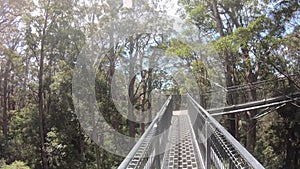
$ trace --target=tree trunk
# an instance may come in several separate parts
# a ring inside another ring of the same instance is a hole
[[[254,152],[255,145],[256,141],[256,123],[257,123],[256,119],[251,119],[257,114],[257,110],[250,110],[252,111],[248,111],[246,116],[248,121],[247,126],[247,142],[246,147],[250,152]],[[257,81],[257,77],[256,74],[253,73],[251,67],[249,67],[249,69],[247,72],[247,77],[249,88],[248,94],[249,98],[249,101],[256,101],[257,99],[257,95],[255,86],[252,84]]]
[[[109,60],[109,67],[108,80],[108,84],[111,86],[113,86],[113,83],[116,83],[112,80],[113,78],[113,77],[115,70],[116,58],[114,48],[113,36],[111,33],[110,38],[110,43]],[[118,115],[119,115],[117,111],[113,110],[111,117],[112,127],[116,130],[120,129],[119,128],[119,120]],[[111,91],[110,89],[108,92],[108,96],[110,97],[112,96]],[[109,99],[108,102],[109,103],[110,103]]]
[[[44,118],[44,85],[43,79],[44,71],[44,57],[45,51],[44,51],[46,35],[46,30],[48,25],[47,22],[49,14],[49,10],[50,0],[48,0],[48,1],[43,28],[42,33],[41,45],[40,56],[39,64],[38,81],[39,86],[38,87],[38,98],[39,118],[39,125],[40,143],[41,157],[42,161],[42,165],[43,169],[48,169],[48,165],[47,152],[45,144],[45,137]]]
[[[211,8],[213,12],[215,21],[217,28],[218,33],[219,31],[220,37],[225,37],[225,34],[223,29],[224,27],[219,11],[218,12],[217,1],[215,0],[211,0]],[[233,74],[232,67],[232,63],[230,59],[232,57],[231,55],[226,53],[225,56],[225,62],[224,64],[225,70],[226,86],[229,87],[233,86],[233,80],[232,76]],[[227,125],[230,133],[235,137],[237,131],[236,130],[236,119],[235,114],[229,114],[228,117]],[[231,105],[234,104],[234,99],[232,94],[231,93],[227,93],[227,105]]]
[[[101,162],[102,164],[101,160],[101,156],[99,147],[96,143],[95,145],[95,149],[96,157],[97,169],[101,169]]]
[[[44,110],[43,89],[43,64],[44,57],[43,50],[42,51],[41,49],[40,66],[39,73],[38,77],[39,81],[38,95],[39,113],[39,126],[41,150],[41,154],[43,169],[47,169],[48,168],[46,150],[45,141],[44,118]],[[43,45],[42,44],[42,49],[43,49]]]
[[[144,121],[146,120],[146,116],[145,111],[146,111],[147,95],[147,87],[146,78],[146,74],[148,74],[148,71],[147,73],[145,72],[141,69],[141,74],[142,78],[141,83],[143,83],[143,88],[142,92],[143,94],[141,100],[142,98],[141,103],[141,125],[140,123],[141,127],[141,134],[143,134],[145,130],[145,123]],[[142,63],[141,66],[142,68]],[[142,61],[142,58],[141,59]]]
[[[86,152],[85,139],[85,134],[83,130],[83,128],[82,130],[79,122],[79,129],[80,141],[79,139],[80,143],[80,152],[82,165],[81,166],[82,169],[86,169],[87,168],[86,165],[87,165],[86,162],[86,155],[85,150]]]
[[[3,94],[0,93],[0,110],[1,112],[5,111],[3,110],[4,104],[4,98]],[[3,90],[2,88],[3,84],[2,79],[1,77],[0,79],[0,89],[1,93]],[[2,71],[2,66],[0,62],[0,76],[2,77],[3,75],[2,73],[3,69]],[[4,147],[1,143],[0,148],[0,152],[4,152]],[[4,158],[4,153],[1,153],[0,156],[1,159]],[[3,126],[1,126],[2,131],[3,133]],[[3,124],[3,120],[2,118],[2,122]]]
[[[232,77],[233,73],[231,65],[230,56],[227,54],[226,53],[225,60],[225,70],[226,86],[229,87],[230,87],[234,86],[233,82],[233,78]],[[232,136],[236,137],[236,132],[237,134],[236,127],[236,118],[235,114],[229,114],[228,117],[228,126],[229,132]],[[228,90],[227,97],[227,105],[233,105],[234,103],[234,93],[232,93],[229,91]]]
[[[9,73],[10,65],[10,59],[8,59],[5,68],[4,76],[3,87],[3,110],[2,123],[2,127],[4,138],[7,139],[8,135],[8,121],[9,101],[8,96],[9,98],[8,89],[9,91],[8,86]]]
[[[255,119],[251,119],[256,115],[256,110],[252,110],[254,111],[248,111],[247,114],[247,133],[246,138],[247,136],[247,142],[246,147],[248,151],[253,152],[254,152],[255,145],[256,141],[256,123],[257,123]]]
[[[20,108],[24,108],[26,106],[26,102],[27,92],[26,87],[28,82],[29,76],[29,63],[30,61],[29,60],[31,59],[27,58],[26,57],[25,68],[25,75],[23,81],[22,88],[22,92],[21,97],[23,98],[20,102],[19,106]]]
[[[148,73],[148,93],[147,91],[148,98],[147,102],[148,120],[149,122],[153,121],[151,120],[152,118],[152,106],[151,108],[152,97],[151,92],[153,87],[152,87],[153,71],[152,64],[152,60],[148,63],[150,63]]]
[[[223,27],[225,26],[223,26],[221,18],[217,7],[217,3],[216,0],[211,0],[211,7],[213,12],[217,27],[217,29],[221,37],[225,36],[225,34],[223,30]]]
[[[293,125],[290,124],[293,123],[293,120],[288,120],[288,121],[285,125],[286,130],[288,131],[286,139],[286,145],[287,143],[286,150],[286,155],[285,164],[284,168],[293,169],[299,168],[298,163],[298,156],[297,158],[299,151],[299,147],[298,149],[299,141],[297,146],[297,130],[299,129],[299,125],[295,124]]]
[[[129,131],[130,141],[130,145],[133,145],[136,132],[135,127],[135,122],[133,121],[135,118],[134,112],[134,107],[133,107],[135,103],[134,102],[134,85],[136,78],[135,74],[134,73],[134,69],[136,61],[136,55],[133,54],[134,48],[135,43],[134,42],[133,37],[130,37],[130,49],[129,53],[130,57],[129,71],[129,81],[130,79],[129,85],[128,96],[129,94],[128,107],[128,119]],[[136,48],[136,52],[137,54],[137,50]]]

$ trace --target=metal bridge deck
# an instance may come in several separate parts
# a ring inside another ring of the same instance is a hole
[[[174,111],[173,113],[172,120],[171,129],[168,140],[169,140],[168,147],[167,146],[168,151],[165,154],[163,162],[163,168],[170,169],[195,169],[202,168],[203,165],[200,159],[199,154],[199,148],[195,141],[195,136],[192,128],[190,119],[188,115],[187,110],[180,111]]]
[[[173,100],[173,96],[169,96],[167,100],[142,136],[123,161],[118,168],[119,169],[141,168],[148,169],[198,169],[225,168],[240,169],[244,168],[255,169],[262,169],[264,168],[231,134],[194,99],[188,94],[186,96],[187,106],[188,110],[174,111]]]

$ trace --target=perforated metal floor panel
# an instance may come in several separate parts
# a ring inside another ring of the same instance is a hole
[[[162,168],[173,169],[196,169],[201,168],[199,164],[199,157],[195,154],[197,154],[198,148],[196,145],[195,140],[193,136],[192,129],[190,123],[189,116],[188,116],[186,111],[178,111],[173,113],[172,121],[171,130],[169,137],[169,146],[168,144],[169,149],[165,154],[163,166],[165,166]]]
[[[137,169],[142,167],[140,166],[143,161],[143,157],[144,158],[148,155],[146,150],[147,150],[148,146],[150,146],[151,137],[154,135],[155,131],[156,130],[154,130],[149,133],[148,137],[145,138],[145,140],[139,148],[136,154],[135,154],[133,159],[132,159],[127,167],[127,169]]]

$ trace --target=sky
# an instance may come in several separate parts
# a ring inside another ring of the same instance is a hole
[[[168,15],[175,16],[179,16],[175,14],[177,13],[176,12],[179,7],[177,3],[177,0],[162,0],[161,4],[162,3],[163,4],[167,4],[167,7]],[[131,8],[133,4],[132,1],[133,0],[123,0],[123,7]]]
[[[132,6],[132,0],[123,0],[123,7],[127,8],[131,8]]]

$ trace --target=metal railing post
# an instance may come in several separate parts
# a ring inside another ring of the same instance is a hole
[[[155,156],[154,163],[154,167],[152,167],[156,169],[160,168],[161,164],[160,163],[160,154],[156,154]],[[155,147],[154,145],[155,149],[155,152],[158,152],[159,150],[160,144],[160,140],[158,137],[155,142]]]
[[[210,159],[211,155],[211,151],[210,147],[211,149],[210,133],[209,121],[207,119],[205,122],[205,127],[206,143],[206,155],[205,153],[206,158],[205,165],[207,169],[210,169],[211,167],[211,162],[210,164],[211,158]]]

